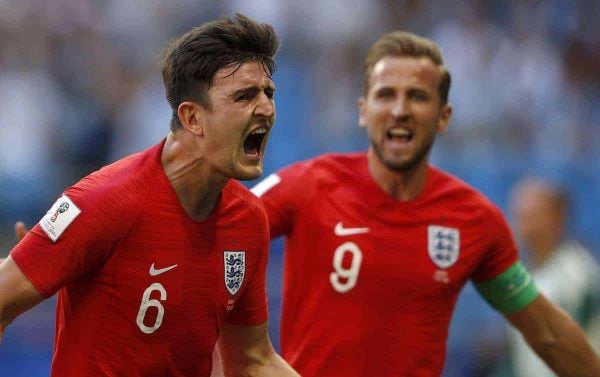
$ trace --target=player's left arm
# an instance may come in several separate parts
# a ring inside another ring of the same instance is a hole
[[[226,377],[248,376],[273,377],[299,376],[299,374],[292,369],[274,349],[269,338],[267,322],[255,326],[241,325],[226,325],[221,329],[218,342],[223,372]]]
[[[531,277],[521,262],[517,262],[494,278],[486,281],[475,282],[475,286],[488,303],[505,316],[513,326],[517,328],[530,346],[559,377],[588,377],[600,376],[600,360],[593,350],[580,327],[570,316],[538,291]]]
[[[539,292],[531,276],[518,258],[516,246],[508,225],[498,208],[493,207],[488,220],[490,221],[485,229],[489,241],[488,252],[473,277],[474,285],[487,302],[506,317],[522,334],[531,347],[558,376],[589,377],[600,376],[600,361],[588,342],[582,330],[570,316]]]
[[[546,298],[543,294],[539,294],[533,301],[522,309],[506,316],[513,326],[517,328],[531,347],[546,363],[552,369],[560,376],[588,377],[600,376],[600,358],[595,353],[586,338],[585,334],[575,321],[563,310]]]

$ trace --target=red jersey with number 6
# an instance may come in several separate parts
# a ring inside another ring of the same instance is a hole
[[[213,350],[221,326],[225,323],[256,325],[268,320],[264,282],[269,237],[267,219],[259,200],[239,183],[232,180],[224,188],[220,202],[207,220],[196,222],[187,216],[163,170],[160,160],[163,142],[149,150],[127,157],[88,176],[66,191],[39,223],[11,252],[12,258],[41,294],[48,297],[58,292],[56,328],[52,376],[210,376]]]
[[[281,338],[282,354],[303,376],[408,376],[431,377],[440,375],[445,356],[449,322],[459,292],[468,280],[482,281],[494,278],[517,261],[516,248],[508,227],[500,211],[472,187],[433,167],[429,167],[426,186],[417,198],[408,202],[396,201],[375,183],[368,170],[366,154],[327,155],[288,167],[262,181],[252,191],[261,197],[267,209],[272,237],[286,236]]]

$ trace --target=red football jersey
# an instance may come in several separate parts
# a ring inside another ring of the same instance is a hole
[[[11,252],[12,258],[41,294],[48,297],[58,291],[57,314],[52,376],[210,376],[213,350],[221,326],[225,323],[256,325],[267,321],[267,306],[264,282],[269,240],[267,218],[260,201],[238,182],[232,180],[224,188],[220,202],[207,220],[196,223],[186,214],[164,172],[160,161],[163,142],[149,150],[127,157],[88,176],[66,191],[48,213]],[[71,224],[59,223],[68,219]]]
[[[269,217],[271,237],[286,236],[281,338],[282,354],[303,376],[415,376],[424,377],[439,376],[443,367],[449,323],[459,292],[468,280],[483,281],[497,276],[517,261],[517,251],[509,229],[499,209],[474,189],[456,178],[430,167],[424,192],[408,203],[395,200],[377,185],[368,171],[366,153],[342,155],[327,155],[291,166],[267,178],[252,190],[261,196]]]

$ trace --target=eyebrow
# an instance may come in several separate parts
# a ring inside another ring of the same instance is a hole
[[[259,91],[264,90],[257,86],[253,85],[245,87],[235,90],[231,95],[231,97],[235,98],[241,95],[259,92]],[[271,84],[264,88],[265,92],[267,90],[275,91],[275,86]]]
[[[405,89],[408,92],[417,92],[430,93],[430,89],[424,86],[420,86],[412,85]],[[396,89],[394,85],[390,85],[386,84],[378,87],[372,87],[374,92],[391,91],[396,91]]]
[[[248,94],[253,92],[257,92],[259,90],[258,87],[254,86],[249,86],[247,87],[241,88],[234,91],[231,95],[233,97],[238,97],[239,95]]]

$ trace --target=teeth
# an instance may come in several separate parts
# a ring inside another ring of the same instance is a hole
[[[265,127],[261,127],[257,129],[250,133],[253,134],[263,134],[267,132],[267,128]]]
[[[411,133],[408,130],[400,128],[394,128],[388,131],[391,136],[406,137],[410,136]]]

